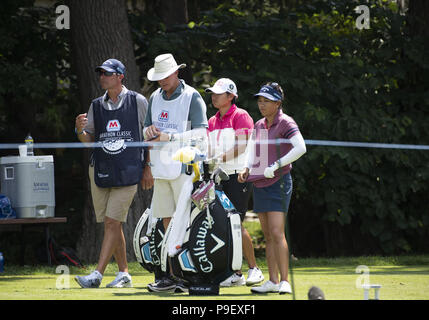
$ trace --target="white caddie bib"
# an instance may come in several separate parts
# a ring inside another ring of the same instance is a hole
[[[151,113],[152,115],[152,124],[156,126],[161,132],[168,133],[181,133],[190,130],[190,123],[188,126],[188,119],[191,101],[193,95],[196,90],[188,85],[184,84],[184,90],[180,96],[173,100],[165,100],[162,96],[162,91],[158,90],[153,97]],[[181,174],[182,164],[181,162],[173,160],[172,157],[177,150],[181,147],[179,143],[166,143],[159,147],[154,147],[150,150],[151,162],[153,165],[152,170],[152,174],[155,179],[175,180]]]

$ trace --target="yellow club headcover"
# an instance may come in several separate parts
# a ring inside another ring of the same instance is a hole
[[[200,176],[200,172],[198,163],[193,163],[192,166],[194,170],[195,174],[195,176],[193,180],[193,183],[197,182],[198,180],[199,182]]]
[[[200,178],[200,172],[198,163],[192,162],[195,160],[196,156],[196,149],[191,147],[185,147],[175,151],[177,152],[173,155],[172,159],[183,163],[192,166],[195,174],[195,176],[193,180],[193,183],[199,180]]]
[[[195,150],[189,147],[185,147],[180,149],[174,154],[172,159],[184,163],[184,164],[191,163],[195,158],[196,153]]]

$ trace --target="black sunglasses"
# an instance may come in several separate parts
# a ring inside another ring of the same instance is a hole
[[[97,71],[98,75],[98,76],[105,75],[103,76],[109,77],[117,73],[114,72],[104,71],[99,70]]]
[[[279,84],[276,82],[272,82],[269,86],[277,91],[279,91]]]

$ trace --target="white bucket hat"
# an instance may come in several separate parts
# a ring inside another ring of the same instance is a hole
[[[186,67],[186,64],[182,64],[178,65],[177,64],[172,54],[168,53],[160,55],[155,58],[154,68],[151,68],[147,73],[147,78],[151,81],[158,81],[166,78],[172,74],[177,70]]]
[[[227,78],[222,78],[217,80],[215,84],[211,87],[206,89],[205,92],[212,92],[217,94],[221,94],[223,93],[228,92],[232,94],[236,97],[238,97],[237,92],[237,88],[235,84],[231,79]]]

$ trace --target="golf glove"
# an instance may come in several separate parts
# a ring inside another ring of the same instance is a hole
[[[275,174],[274,174],[275,172],[279,167],[278,163],[276,163],[268,167],[264,170],[264,176],[267,178],[274,178]]]

